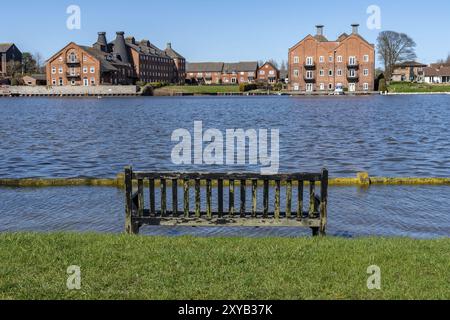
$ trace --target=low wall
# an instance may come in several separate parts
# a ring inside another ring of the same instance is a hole
[[[138,86],[130,86],[8,86],[0,88],[0,94],[7,95],[32,96],[35,95],[65,96],[76,95],[99,95],[97,96],[106,95],[138,95]]]

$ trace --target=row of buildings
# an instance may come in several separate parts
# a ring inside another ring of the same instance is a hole
[[[140,82],[158,82],[180,84],[233,84],[262,82],[273,84],[282,81],[288,83],[288,90],[303,92],[325,92],[334,91],[337,87],[345,88],[349,91],[373,91],[375,83],[375,45],[370,43],[359,34],[358,25],[352,24],[350,33],[342,33],[337,39],[329,40],[325,35],[323,25],[317,25],[315,35],[309,34],[289,49],[288,70],[282,75],[274,64],[267,62],[262,65],[255,61],[231,63],[223,62],[200,62],[190,63],[168,43],[165,49],[160,49],[148,40],[137,40],[133,37],[126,37],[124,32],[117,32],[114,40],[108,42],[106,32],[99,32],[97,41],[89,47],[71,42],[46,61],[46,75],[28,76],[24,81],[26,85],[35,85],[45,83],[50,86],[86,86],[109,85],[128,85]],[[396,66],[391,81],[409,81],[433,83],[450,83],[450,65],[440,64],[427,65],[412,61]],[[10,62],[21,62],[23,53],[13,44],[0,44],[0,79],[5,76]]]

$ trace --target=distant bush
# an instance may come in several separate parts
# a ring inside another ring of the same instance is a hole
[[[241,83],[239,86],[239,91],[242,92],[246,92],[250,91],[255,90],[258,88],[257,84]]]
[[[141,88],[141,94],[144,96],[153,96],[154,90],[154,89],[151,85],[147,84],[149,85],[146,85],[142,87]]]

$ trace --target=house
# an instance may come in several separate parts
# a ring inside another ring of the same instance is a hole
[[[32,75],[27,75],[22,78],[24,85],[29,86],[39,86],[43,85],[45,86],[47,82],[46,79],[46,74],[34,74]]]
[[[423,69],[424,77],[424,82],[431,84],[435,84],[450,83],[450,65],[448,64],[431,64],[430,67],[426,67]]]
[[[69,85],[75,86],[118,85],[135,85],[137,81],[150,82],[180,83],[180,75],[184,81],[185,59],[170,47],[165,50],[161,50],[147,40],[137,41],[132,37],[125,38],[124,32],[117,32],[115,40],[108,44],[105,32],[99,32],[97,41],[91,46],[83,46],[72,42],[51,57],[47,62],[46,76],[48,85],[59,86]]]
[[[258,62],[239,62],[235,63],[213,62],[200,62],[198,63],[188,63],[186,70],[186,82],[191,83],[214,84],[228,84],[251,83],[256,81],[257,78]]]
[[[347,88],[349,92],[362,91],[370,91],[374,90],[375,69],[375,45],[368,42],[359,34],[358,28],[359,24],[352,24],[352,34],[343,33],[336,40],[332,41],[328,40],[324,35],[324,25],[316,25],[317,30],[316,35],[309,35],[289,49],[289,90],[303,92],[328,92],[333,91],[337,86]]]
[[[407,61],[396,65],[392,74],[391,81],[398,82],[424,82],[424,77],[423,70],[427,65],[414,61]]]
[[[21,51],[17,48],[15,44],[11,43],[0,43],[0,77],[6,77],[8,72],[8,66],[10,63],[14,63],[21,64],[22,62],[22,55]]]
[[[222,72],[222,84],[233,84],[248,83],[252,83],[256,81],[257,77],[258,66],[258,62],[247,62],[229,63],[225,63],[224,68]]]
[[[213,84],[221,84],[222,78],[221,78],[224,65],[224,62],[200,62],[198,63],[188,63],[186,67],[186,81],[189,83]]]
[[[259,68],[257,78],[258,82],[261,82],[271,84],[275,84],[279,81],[280,77],[280,72],[278,68],[274,66],[271,62],[267,62]]]

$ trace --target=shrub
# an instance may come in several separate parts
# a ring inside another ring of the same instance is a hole
[[[256,84],[241,83],[239,86],[239,91],[242,92],[247,92],[252,90],[256,90],[258,88]]]
[[[141,90],[141,94],[144,96],[153,96],[153,90],[154,88],[150,85],[145,85]]]
[[[378,89],[379,91],[383,92],[387,91],[387,89],[386,80],[384,79],[380,79]]]

